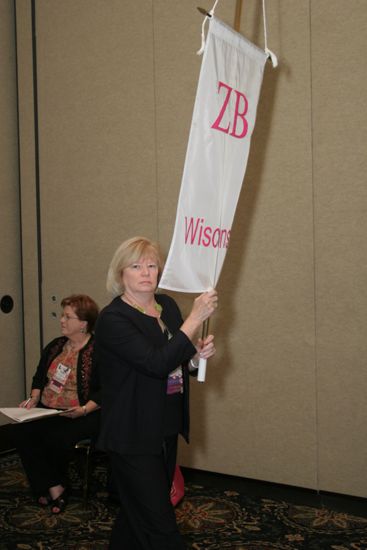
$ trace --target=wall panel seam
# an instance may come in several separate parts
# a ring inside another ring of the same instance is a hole
[[[38,291],[39,307],[39,319],[40,341],[41,350],[44,346],[43,339],[43,309],[42,286],[42,253],[41,220],[40,189],[40,173],[39,150],[39,121],[38,98],[37,59],[37,41],[36,18],[36,4],[35,0],[32,0],[31,8],[32,26],[32,56],[33,64],[34,116],[35,161],[35,180],[36,202],[37,232],[38,266],[38,283],[39,287]]]
[[[14,27],[15,55],[15,68],[16,90],[16,101],[17,147],[18,171],[18,200],[19,208],[18,212],[19,234],[20,235],[19,242],[20,263],[21,275],[21,286],[20,290],[21,300],[21,307],[22,315],[21,313],[22,336],[22,360],[23,378],[24,394],[27,394],[26,387],[27,384],[26,379],[25,344],[25,330],[24,307],[24,280],[23,276],[24,270],[24,255],[23,244],[21,236],[23,234],[22,225],[22,212],[21,189],[21,180],[20,178],[21,174],[20,151],[20,126],[19,103],[19,89],[18,66],[18,50],[17,29],[16,0],[13,0]]]
[[[319,411],[318,406],[319,402],[318,373],[317,324],[317,276],[316,253],[316,231],[315,208],[315,192],[314,169],[314,129],[313,106],[313,61],[312,38],[312,0],[309,0],[309,36],[310,92],[310,146],[311,168],[311,192],[312,214],[312,236],[313,258],[313,295],[314,301],[313,305],[314,317],[314,374],[315,396],[315,427],[316,449],[316,454],[315,458],[316,464],[316,490],[320,492],[319,469],[320,460],[319,439]]]

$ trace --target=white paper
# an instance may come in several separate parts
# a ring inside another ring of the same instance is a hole
[[[50,416],[54,416],[66,411],[55,409],[50,409],[34,408],[28,409],[20,407],[16,407],[14,408],[0,408],[0,413],[1,413],[9,418],[13,421],[18,422],[25,422],[39,419]]]

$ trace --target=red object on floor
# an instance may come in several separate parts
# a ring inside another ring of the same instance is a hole
[[[173,481],[170,494],[171,501],[173,506],[177,506],[177,504],[181,501],[184,496],[185,491],[184,488],[184,479],[180,467],[176,464],[175,471]]]

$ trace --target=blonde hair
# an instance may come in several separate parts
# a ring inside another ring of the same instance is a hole
[[[114,254],[109,267],[107,276],[106,287],[108,292],[115,296],[123,294],[124,290],[122,279],[123,270],[130,265],[138,261],[143,257],[151,257],[156,260],[158,267],[158,281],[163,269],[163,261],[160,249],[158,244],[144,237],[136,236],[125,241],[118,247]]]

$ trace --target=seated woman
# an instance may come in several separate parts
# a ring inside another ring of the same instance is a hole
[[[62,336],[51,341],[43,350],[37,370],[33,378],[30,398],[20,403],[20,407],[30,408],[37,407],[61,409],[66,411],[57,416],[47,417],[27,423],[14,425],[13,434],[15,443],[32,490],[40,506],[50,506],[53,514],[63,512],[67,503],[67,476],[68,464],[77,441],[86,438],[94,438],[98,435],[100,418],[99,405],[100,401],[99,380],[95,359],[93,330],[98,314],[98,306],[89,296],[80,294],[64,298],[61,303],[63,310],[60,323]]]

